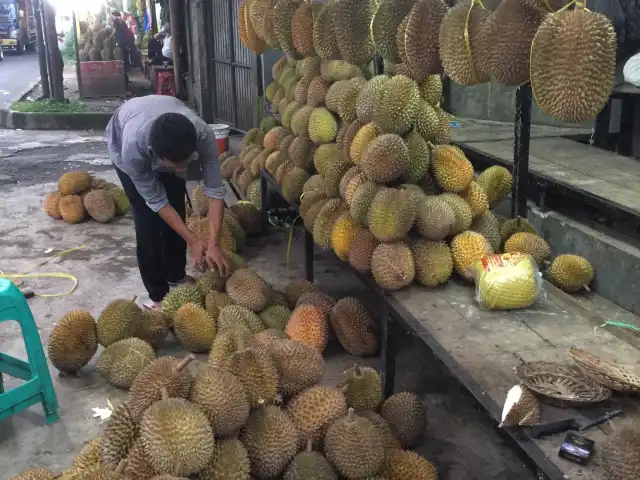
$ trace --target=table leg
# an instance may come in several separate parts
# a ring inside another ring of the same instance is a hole
[[[395,328],[394,321],[390,313],[389,308],[385,299],[382,297],[382,321],[380,349],[381,367],[381,379],[384,398],[387,398],[393,394],[395,389],[396,345],[394,336]]]

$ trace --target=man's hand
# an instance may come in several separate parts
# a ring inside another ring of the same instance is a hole
[[[192,262],[195,269],[200,270],[202,269],[203,260],[207,249],[207,244],[201,240],[197,239],[192,243],[190,245]]]
[[[218,245],[210,243],[206,249],[205,259],[207,263],[210,268],[216,268],[220,274],[222,278],[227,278],[229,271],[229,265],[228,261]]]

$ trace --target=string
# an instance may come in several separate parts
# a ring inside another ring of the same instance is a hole
[[[478,6],[483,9],[485,8],[481,0],[472,0],[472,2],[467,13],[463,34],[464,38],[465,47],[470,66],[472,83],[477,84],[478,82],[473,59],[472,55],[469,32],[469,27],[471,16],[472,11],[474,6]]]

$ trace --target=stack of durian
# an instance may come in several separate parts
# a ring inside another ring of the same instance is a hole
[[[79,223],[88,218],[103,223],[109,222],[117,216],[125,215],[130,210],[130,203],[123,189],[114,184],[92,176],[88,172],[80,171],[71,171],[62,175],[58,182],[58,190],[47,195],[44,201],[44,210],[51,218],[62,219],[67,222],[73,224]]]
[[[102,61],[123,60],[123,53],[121,47],[117,45],[116,39],[112,27],[96,23],[92,28],[82,32],[78,40],[79,56],[81,62],[91,62]]]
[[[224,172],[252,202],[259,206],[259,172],[262,167],[275,177],[285,199],[300,204],[300,212],[317,245],[330,250],[361,272],[370,272],[384,289],[397,290],[416,282],[431,287],[447,282],[454,271],[470,282],[474,279],[472,266],[482,257],[499,252],[531,254],[540,269],[547,264],[551,252],[548,244],[526,219],[506,220],[492,212],[511,190],[512,178],[508,170],[495,165],[475,177],[473,166],[460,149],[450,144],[450,116],[440,108],[442,85],[439,73],[450,64],[457,68],[467,59],[465,51],[450,58],[455,46],[447,46],[447,29],[461,6],[451,10],[436,1],[382,2],[374,13],[368,1],[338,0],[322,6],[280,1],[262,13],[263,0],[253,0],[246,5],[257,36],[267,41],[271,10],[278,21],[273,25],[281,49],[287,54],[273,66],[273,80],[264,93],[282,122],[268,130],[275,120],[271,118],[245,136],[241,153],[223,163]],[[588,286],[594,275],[588,260],[574,255],[560,255],[549,268],[550,281],[569,292]],[[376,49],[398,74],[372,76],[368,65]],[[460,76],[460,83],[471,83],[477,74],[467,64],[467,81]],[[486,12],[473,8],[472,19]],[[246,37],[246,44],[251,47],[254,36]]]
[[[373,318],[356,297],[336,300],[305,280],[295,279],[278,292],[234,254],[227,252],[234,273],[226,281],[212,271],[200,277],[196,286],[177,286],[164,299],[161,312],[144,312],[130,299],[112,301],[95,321],[89,312],[71,311],[54,327],[48,342],[48,356],[54,366],[64,373],[79,372],[103,345],[97,361],[98,372],[111,384],[129,391],[127,400],[116,407],[101,436],[88,443],[61,478],[68,479],[174,479],[179,478],[292,479],[384,478],[388,480],[436,480],[435,465],[408,449],[419,443],[427,422],[424,403],[414,393],[400,392],[384,400],[378,371],[357,364],[346,370],[337,386],[320,385],[325,371],[324,350],[333,337],[350,355],[365,356],[376,354],[379,342]],[[193,362],[193,353],[182,360],[171,356],[158,356],[158,349],[165,342],[170,330],[186,351],[209,354],[206,362]],[[55,478],[52,473],[42,469],[19,476],[15,480]]]

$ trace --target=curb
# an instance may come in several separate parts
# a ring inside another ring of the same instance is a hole
[[[0,109],[0,129],[44,130],[76,130],[80,131],[93,129],[104,131],[114,112],[89,112],[67,113],[46,113],[18,112],[7,109]],[[19,100],[24,100],[41,82],[38,80],[31,83],[19,96]]]
[[[0,128],[9,129],[38,130],[78,130],[82,131],[92,129],[96,130],[105,129],[114,112],[89,112],[67,113],[30,113],[20,112],[4,109],[0,109]]]

